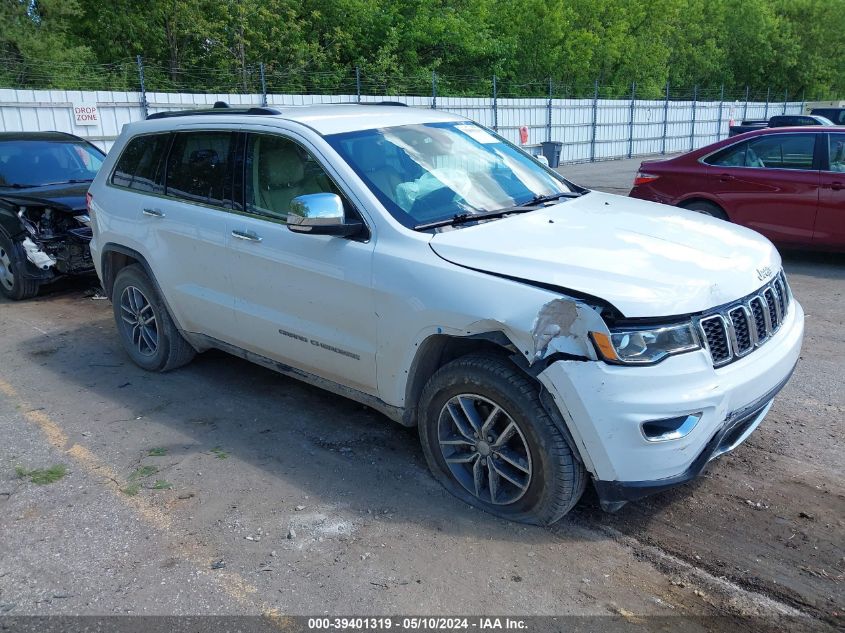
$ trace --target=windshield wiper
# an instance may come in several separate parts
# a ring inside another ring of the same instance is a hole
[[[508,208],[481,213],[460,213],[448,218],[413,226],[414,230],[423,230],[445,226],[454,226],[485,219],[498,218],[511,213],[515,213],[526,212],[530,210],[519,207]]]
[[[6,188],[19,189],[32,188],[38,186],[36,185],[16,183],[11,183],[7,184],[0,185],[0,188]]]
[[[496,218],[515,213],[522,213],[534,210],[536,206],[563,198],[575,198],[580,197],[583,193],[571,191],[545,195],[536,195],[530,200],[518,205],[497,210],[477,214],[463,213],[459,213],[449,218],[421,224],[414,226],[414,230],[423,230],[445,226],[454,226],[483,219]]]
[[[89,178],[85,179],[73,179],[44,183],[39,186],[47,186],[65,184],[77,184],[87,182],[92,182],[94,178]]]
[[[542,204],[542,203],[555,201],[562,198],[577,198],[584,194],[580,193],[582,192],[571,191],[567,192],[561,192],[545,195],[536,195],[530,200],[518,206],[525,206]]]

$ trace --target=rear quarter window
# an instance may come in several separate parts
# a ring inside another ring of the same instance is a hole
[[[169,133],[139,136],[130,140],[117,162],[111,177],[112,184],[146,192],[159,193],[164,193],[163,172],[163,158],[167,148],[169,137]]]

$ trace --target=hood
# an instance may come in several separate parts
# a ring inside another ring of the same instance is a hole
[[[598,297],[614,305],[625,317],[660,317],[696,313],[733,301],[758,289],[781,269],[780,255],[765,237],[748,229],[683,209],[592,191],[584,196],[531,212],[435,234],[429,245],[441,258],[464,267],[550,285]]]
[[[48,205],[61,211],[77,211],[86,208],[86,194],[91,182],[69,183],[18,189],[0,187],[0,198],[21,206],[38,205]]]

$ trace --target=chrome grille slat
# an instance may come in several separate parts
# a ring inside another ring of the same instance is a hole
[[[737,356],[743,356],[752,350],[754,346],[754,342],[751,335],[750,310],[744,306],[739,306],[728,311],[728,316],[730,320],[732,333],[732,345]]]
[[[713,313],[703,315],[697,319],[697,325],[705,347],[709,353],[714,367],[721,367],[749,354],[766,342],[778,331],[788,311],[791,297],[784,273],[780,272],[777,276],[756,292],[741,299]]]

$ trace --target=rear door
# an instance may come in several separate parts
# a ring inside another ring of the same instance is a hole
[[[830,133],[822,136],[826,138],[826,148],[821,176],[821,187],[819,205],[814,234],[814,243],[821,247],[845,248],[845,133]]]
[[[148,230],[147,252],[151,259],[150,263],[177,320],[186,330],[222,339],[233,327],[233,310],[228,243],[231,215],[235,148],[239,134],[228,130],[192,130],[175,132],[166,162],[164,195],[148,199],[141,212],[141,218]]]
[[[819,158],[816,148],[818,133],[797,133],[769,134],[754,138],[721,151],[707,160],[711,190],[719,200],[732,221],[759,231],[774,241],[785,243],[811,243],[818,207],[820,185]]]

